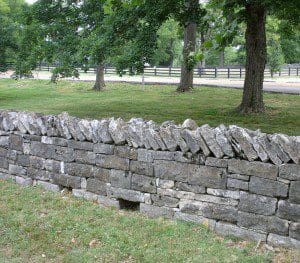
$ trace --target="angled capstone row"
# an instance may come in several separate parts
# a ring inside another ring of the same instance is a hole
[[[153,121],[146,121],[140,118],[133,118],[127,122],[120,118],[106,118],[98,120],[82,119],[71,116],[65,112],[58,115],[43,115],[30,112],[5,110],[0,111],[0,112],[0,129],[4,131],[18,131],[25,134],[53,137],[59,137],[81,141],[91,141],[95,143],[100,142],[108,144],[123,145],[127,145],[137,148],[142,148],[166,151],[180,151],[184,153],[190,152],[193,154],[201,153],[207,156],[213,156],[217,158],[235,158],[235,157],[252,161],[258,160],[264,162],[269,162],[279,165],[283,163],[299,163],[300,141],[300,136],[290,136],[282,134],[265,134],[258,130],[254,131],[233,125],[227,127],[223,125],[213,128],[206,124],[199,127],[196,122],[190,119],[185,120],[181,125],[177,125],[172,121],[164,122],[161,126]]]

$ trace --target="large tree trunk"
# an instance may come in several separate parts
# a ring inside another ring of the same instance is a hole
[[[265,30],[266,18],[266,9],[262,6],[258,4],[246,4],[247,26],[245,35],[246,41],[246,74],[244,83],[244,87],[242,103],[238,108],[239,112],[244,114],[253,113],[262,113],[265,109],[263,99],[263,89],[264,71],[267,57],[266,44],[266,34]]]
[[[93,87],[93,90],[99,91],[104,89],[105,88],[104,73],[104,67],[103,63],[99,63],[97,66],[96,71],[96,81]]]
[[[195,22],[191,21],[185,25],[184,32],[184,39],[183,56],[183,60],[181,68],[181,75],[180,84],[178,88],[177,87],[177,91],[182,92],[190,91],[193,86],[193,71],[194,67],[191,66],[188,62],[190,53],[195,52],[196,44],[196,40],[197,26]],[[188,9],[191,9],[198,4],[199,4],[199,0],[188,0],[187,5]]]
[[[220,67],[224,67],[225,63],[225,51],[223,50],[221,50],[220,55],[219,65]]]

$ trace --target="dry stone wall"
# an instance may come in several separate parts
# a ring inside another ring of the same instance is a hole
[[[121,119],[86,120],[72,117],[65,113],[55,116],[51,115],[47,116],[28,112],[0,111],[0,179],[11,179],[24,186],[37,185],[48,190],[57,191],[67,188],[76,196],[94,200],[105,206],[136,209],[150,217],[163,217],[200,223],[204,223],[219,234],[235,236],[270,243],[268,244],[300,248],[300,137],[277,134],[270,135],[238,127],[233,125],[228,127],[221,125],[215,128],[205,125],[198,127],[194,121],[188,119],[181,125],[175,125],[172,121],[158,125],[154,122],[135,118],[126,123]]]

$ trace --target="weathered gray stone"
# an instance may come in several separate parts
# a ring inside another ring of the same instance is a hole
[[[152,193],[156,193],[156,190],[155,179],[150,177],[136,174],[133,174],[132,177],[131,183],[131,187],[133,190],[137,190],[143,192]]]
[[[175,127],[171,130],[172,134],[172,135],[176,143],[176,145],[178,145],[182,153],[184,153],[188,152],[189,148],[187,144],[183,138],[182,139],[181,133],[181,129],[177,127]]]
[[[221,189],[217,189],[207,188],[207,194],[213,195],[216,196],[224,197],[234,199],[238,199],[236,200],[240,199],[240,191],[225,190]]]
[[[110,197],[114,197],[114,198],[126,200],[134,202],[139,202],[143,203],[145,199],[144,198],[144,194],[138,191],[125,189],[110,187],[109,187],[107,191],[107,195]]]
[[[15,177],[9,174],[8,175],[8,171],[7,173],[0,172],[0,180],[14,180],[15,178]]]
[[[2,147],[7,148],[9,145],[9,136],[0,136],[0,147]]]
[[[213,203],[208,203],[199,201],[187,200],[181,200],[179,203],[179,207],[181,212],[187,213],[196,214],[209,218],[227,221],[230,222],[236,222],[237,220],[237,209],[231,206],[221,205]]]
[[[177,198],[172,197],[168,196],[165,196],[157,194],[152,194],[151,197],[151,199],[154,205],[157,206],[173,207],[172,208],[178,207],[179,201],[179,199]]]
[[[251,176],[246,175],[236,174],[228,174],[227,177],[230,178],[236,179],[244,181],[249,181],[250,177]]]
[[[207,187],[214,188],[225,188],[226,186],[226,179],[223,175],[223,170],[220,168],[198,165],[194,165],[190,164],[189,166],[188,164],[188,183],[193,184],[195,184]],[[177,180],[180,181],[182,180]]]
[[[277,137],[272,135],[268,135],[269,140],[273,148],[277,155],[281,160],[282,162],[287,163],[288,163],[291,158],[290,157],[287,153],[285,153],[278,141]]]
[[[82,189],[86,189],[87,185],[87,179],[85,178],[81,178],[81,187]]]
[[[147,138],[143,138],[144,134],[143,133],[143,128],[144,122],[142,119],[132,118],[129,122],[127,128],[127,135],[126,139],[129,145],[133,146],[135,148],[143,148],[145,145],[146,143],[147,147],[146,148],[150,148],[150,142],[148,142]],[[149,143],[149,147],[148,146]]]
[[[252,229],[256,231],[261,231],[267,233],[274,233],[282,235],[286,235],[288,234],[289,222],[286,220],[281,219],[275,216],[269,216],[259,215],[242,212],[238,211],[238,218],[237,225],[240,226],[244,227],[248,229]]]
[[[191,130],[196,130],[198,127],[197,123],[193,120],[191,119],[187,119],[183,122],[182,127],[183,128],[185,128]]]
[[[37,185],[48,191],[56,192],[60,192],[62,190],[61,187],[58,186],[58,185],[43,181],[37,181]]]
[[[279,167],[279,177],[290,180],[296,180],[300,181],[300,165],[294,164],[284,164],[280,166]]]
[[[273,163],[279,165],[283,162],[281,160],[277,155],[275,150],[274,150],[272,145],[268,139],[266,134],[261,134],[257,136],[257,142],[261,145],[268,155],[268,156]]]
[[[110,169],[110,181],[112,186],[115,187],[119,188],[130,189],[131,187],[131,183],[132,175],[131,173],[120,170],[116,170],[112,169],[111,171]]]
[[[114,150],[115,146],[113,145],[106,144],[100,143],[98,143],[93,145],[93,149],[94,153],[97,153],[110,155],[114,154]]]
[[[114,208],[120,209],[119,202],[117,200],[109,198],[105,196],[98,195],[97,198],[97,200],[99,204],[100,205],[104,207],[116,207]]]
[[[289,220],[296,222],[299,222],[300,220],[300,204],[294,204],[284,200],[280,200],[278,203],[278,206],[277,215],[281,218]]]
[[[269,197],[252,194],[250,194],[246,192],[241,192],[240,195],[240,201],[238,207],[239,210],[241,211],[258,214],[267,215],[271,215],[275,214],[277,200],[278,199]]]
[[[164,218],[173,218],[174,214],[174,210],[170,208],[166,207],[161,207],[145,204],[140,204],[140,212],[147,215],[148,217],[153,218],[163,217]]]
[[[166,150],[167,148],[160,136],[159,133],[159,126],[154,123],[155,122],[150,121],[146,123],[148,127],[145,131],[145,135],[150,146],[153,150],[157,150],[161,149],[162,150]]]
[[[193,200],[195,197],[195,193],[183,191],[179,191],[172,189],[167,189],[157,188],[157,193],[161,195],[162,196],[167,196],[174,197],[180,199],[188,199]]]
[[[91,126],[90,121],[89,121],[85,119],[80,119],[82,120],[78,121],[78,126],[82,134],[83,134],[87,141],[93,141],[93,131]]]
[[[25,166],[26,167],[30,165],[29,156],[30,155],[18,154],[16,159],[15,164],[22,166]]]
[[[217,142],[215,133],[213,129],[208,125],[204,125],[199,128],[199,131],[209,149],[211,150],[215,157],[220,158],[221,158],[225,155],[224,154],[221,148]]]
[[[80,177],[65,175],[67,174],[55,174],[53,178],[53,183],[58,185],[70,188],[80,188],[81,186],[81,179]]]
[[[60,146],[68,146],[68,143],[73,141],[62,138],[54,137],[42,136],[40,141],[45,144],[48,144]]]
[[[297,150],[292,140],[289,136],[282,134],[274,134],[273,137],[274,138],[276,142],[278,142],[281,147],[284,151],[284,152],[288,154],[291,159],[297,164],[299,163],[300,155],[299,157],[299,152],[297,152]]]
[[[9,145],[10,149],[16,150],[19,151],[23,151],[23,140],[22,136],[14,134],[10,134],[9,139]]]
[[[274,165],[266,163],[256,162],[250,162],[242,160],[232,159],[231,158],[228,162],[228,171],[232,173],[234,173],[250,175],[256,176],[264,178],[276,180],[277,174],[278,176],[278,167]]]
[[[113,140],[116,145],[121,145],[125,144],[126,140],[126,137],[124,132],[123,131],[125,125],[126,127],[126,123],[120,118],[116,119],[116,120],[112,118],[109,123],[108,129],[111,136]]]
[[[96,154],[94,152],[79,150],[75,150],[75,161],[80,163],[87,164],[95,164],[96,160]]]
[[[48,159],[51,159],[54,155],[55,157],[55,149],[53,145],[44,144],[39,142],[34,142],[36,141],[32,142],[31,141],[30,148],[30,154],[36,156]]]
[[[224,236],[228,236],[232,235],[239,238],[248,239],[256,241],[260,241],[265,242],[267,237],[267,235],[265,234],[257,233],[253,231],[242,228],[232,224],[221,222],[217,222],[215,228],[216,233],[217,233]]]
[[[20,185],[25,187],[30,186],[32,185],[33,181],[31,178],[24,178],[19,176],[15,176],[15,182]]]
[[[236,142],[240,147],[243,155],[250,161],[253,161],[258,158],[258,155],[256,151],[254,150],[253,145],[253,141],[249,134],[245,131],[247,130],[241,128],[234,125],[230,125],[229,128],[229,129],[231,136]]]
[[[55,146],[54,151],[54,152],[49,152],[50,155],[50,153],[53,155],[49,158],[51,159],[58,160],[56,161],[73,162],[75,159],[75,151],[72,149],[67,147]]]
[[[70,139],[72,138],[72,134],[70,132],[68,128],[67,123],[69,119],[70,118],[68,113],[64,112],[63,113],[58,115],[56,119],[56,126],[61,137],[68,139]]]
[[[162,139],[168,150],[173,151],[175,151],[177,148],[178,147],[177,142],[173,136],[172,129],[169,127],[160,127],[159,134]]]
[[[91,119],[90,124],[92,135],[92,140],[94,143],[101,142],[100,133],[99,135],[100,124],[99,120],[92,120]]]
[[[222,127],[217,127],[214,129],[215,137],[215,138],[218,144],[226,156],[228,156],[232,158],[235,156],[234,152],[229,140],[226,135],[223,131]]]
[[[267,243],[272,245],[275,246],[285,247],[290,248],[294,248],[299,249],[300,247],[300,241],[292,238],[279,235],[271,233],[271,234],[268,235]]]
[[[84,189],[72,189],[72,193],[75,197],[79,198],[83,198],[91,201],[98,201],[98,197],[99,197],[98,195],[87,191]]]
[[[130,164],[130,171],[134,173],[139,174],[150,176],[153,176],[154,171],[153,164],[146,162],[135,161],[131,161]]]
[[[198,193],[205,193],[205,187],[203,186],[197,185],[193,185],[186,183],[180,182],[176,182],[175,187],[176,190],[183,191],[192,192],[197,194]],[[159,188],[163,188],[165,187],[161,187]]]
[[[295,239],[300,240],[300,222],[294,223],[294,222],[290,224],[289,231],[289,235],[290,237]]]
[[[223,168],[227,168],[228,164],[228,160],[226,159],[220,159],[211,157],[207,157],[206,162],[205,160],[205,165],[210,166]]]
[[[67,145],[69,147],[73,149],[79,150],[92,151],[93,151],[94,144],[90,142],[76,141],[72,140],[68,140]],[[97,145],[96,143],[95,145]]]
[[[125,158],[128,158],[132,160],[137,160],[138,156],[137,155],[137,150],[128,146],[115,146],[114,149],[114,155]]]
[[[106,169],[104,169],[90,165],[74,163],[66,163],[65,166],[65,173],[71,175],[89,178],[90,177],[94,177],[102,181],[107,182],[109,181],[110,171]]]
[[[287,197],[288,191],[288,186],[282,182],[265,179],[253,176],[250,179],[249,187],[249,191],[253,193],[260,194],[267,196],[282,197]]]
[[[24,176],[26,176],[27,170],[27,169],[22,167],[22,166],[15,165],[13,164],[9,164],[9,173],[13,175]]]
[[[200,224],[202,224],[212,230],[214,230],[216,223],[216,221],[211,219],[210,219],[197,215],[188,214],[177,211],[176,211],[174,215],[174,219],[177,220],[185,221]]]
[[[165,161],[161,160],[161,161],[156,160],[155,162],[154,160],[154,175],[162,179],[174,180],[176,181],[187,182],[188,176],[188,167],[186,163],[180,163],[172,161]]]
[[[123,158],[117,156],[111,155],[107,155],[97,154],[96,157],[96,165],[97,165],[103,168],[107,168],[120,170],[124,170],[128,171],[129,169],[129,159]]]
[[[173,188],[175,184],[176,183],[172,180],[162,180],[164,179],[157,178],[156,181],[156,185],[158,188],[169,189]]]
[[[147,162],[152,162],[154,161],[153,156],[153,151],[145,149],[138,149],[137,151],[138,157],[138,161]]]
[[[107,189],[106,183],[97,179],[93,178],[88,178],[87,181],[86,190],[93,193],[102,195],[106,195],[107,191],[106,189]]]
[[[259,143],[257,136],[253,136],[255,137],[252,137],[252,143],[253,147],[257,154],[259,158],[262,162],[267,162],[269,159],[269,157],[267,153],[261,144],[262,143]]]
[[[61,162],[52,160],[45,160],[45,164],[44,165],[46,170],[52,172],[56,173],[60,173],[61,171]],[[37,168],[35,169],[40,169],[38,168]]]
[[[289,199],[292,203],[296,203],[300,204],[300,181],[292,181],[290,185],[289,198]]]
[[[210,155],[210,151],[208,147],[205,142],[200,133],[200,128],[198,128],[194,131],[192,131],[185,129],[182,130],[181,133],[182,138],[184,139],[191,152],[195,154],[201,150],[204,154],[205,156],[209,156]]]
[[[31,178],[36,180],[49,181],[53,178],[53,174],[48,171],[35,169],[30,167],[31,168],[28,168],[27,172],[27,176]]]
[[[212,203],[223,205],[227,205],[235,207],[238,205],[238,201],[234,199],[229,198],[219,197],[211,195],[203,194],[196,194],[194,199],[198,201]]]
[[[156,160],[166,160],[173,161],[175,160],[175,156],[177,152],[161,151],[153,151],[152,154],[153,159]]]
[[[109,126],[110,120],[108,119],[102,119],[99,124],[100,126],[100,128],[98,130],[98,135],[100,139],[101,142],[106,143],[112,143],[113,141],[113,140],[109,132]]]
[[[244,190],[248,190],[249,188],[249,184],[248,182],[236,179],[228,178],[227,181],[227,188],[230,188]]]

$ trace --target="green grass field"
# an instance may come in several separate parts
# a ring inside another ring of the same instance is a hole
[[[160,219],[148,219],[136,212],[119,211],[109,208],[102,208],[91,202],[75,198],[67,194],[63,195],[46,192],[38,188],[23,188],[10,182],[0,181],[0,262],[73,262],[182,262],[270,262],[279,255],[284,255],[284,262],[293,262],[297,255],[295,251],[281,250],[275,253],[262,248],[256,248],[256,244],[240,240],[220,237],[214,234],[204,226]]]
[[[149,120],[151,119],[160,123],[167,120],[173,120],[178,124],[188,118],[196,120],[199,125],[207,123],[215,127],[222,123],[227,125],[234,124],[253,129],[260,129],[265,132],[271,133],[278,132],[294,135],[300,135],[300,96],[265,93],[264,97],[267,109],[267,113],[263,115],[241,116],[235,113],[234,109],[241,102],[242,90],[196,87],[193,92],[182,94],[175,93],[176,86],[162,86],[147,85],[144,92],[139,85],[126,84],[122,83],[118,84],[109,83],[105,91],[101,92],[91,91],[92,83],[88,82],[76,82],[60,81],[57,85],[51,84],[47,81],[35,80],[26,80],[16,81],[9,79],[0,79],[0,109],[13,109],[34,111],[43,113],[56,114],[66,111],[73,115],[80,117],[98,118],[107,117],[121,117],[128,121],[131,117],[142,117]]]

